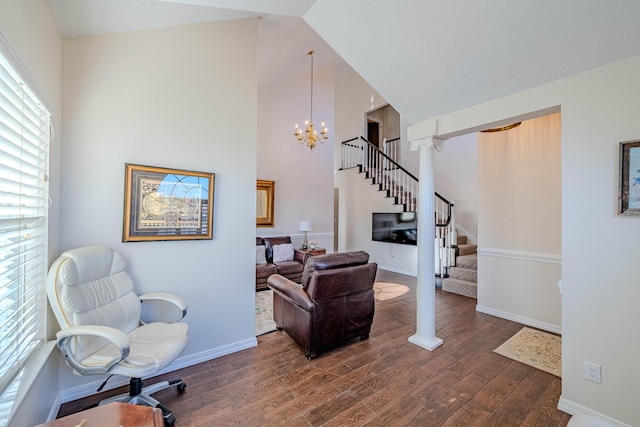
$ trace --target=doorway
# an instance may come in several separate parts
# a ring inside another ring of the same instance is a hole
[[[392,106],[388,104],[365,113],[366,135],[367,140],[391,159],[401,165],[400,151],[401,153],[400,138],[400,115]]]
[[[373,119],[368,117],[367,120],[367,132],[366,136],[367,140],[373,144],[376,148],[380,149],[380,136],[382,132],[380,132],[381,124],[379,121]]]

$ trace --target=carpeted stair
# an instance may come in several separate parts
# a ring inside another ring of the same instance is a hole
[[[449,292],[454,293],[473,298],[477,298],[477,246],[467,243],[467,236],[458,236],[458,246],[456,260],[456,266],[449,269],[449,277],[442,279],[442,290]]]

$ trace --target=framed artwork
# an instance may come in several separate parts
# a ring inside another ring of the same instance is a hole
[[[132,164],[125,164],[125,192],[123,242],[146,241],[189,240],[212,239],[213,206],[215,174]]]
[[[618,213],[621,215],[640,215],[640,140],[638,141],[629,141],[620,143],[620,155],[619,167],[620,171],[619,186],[619,209]]]
[[[256,227],[274,227],[274,205],[275,181],[257,180],[256,191]]]

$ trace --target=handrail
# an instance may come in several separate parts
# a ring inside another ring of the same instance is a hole
[[[394,203],[402,205],[405,211],[417,210],[419,194],[418,187],[419,179],[403,167],[392,157],[399,154],[397,145],[391,146],[391,157],[386,153],[362,136],[342,142],[342,150],[341,169],[346,169],[358,167],[360,173],[364,172],[367,178],[372,179],[372,183],[378,185],[380,190],[386,191],[387,196],[395,199]],[[441,277],[445,277],[450,267],[455,266],[455,258],[457,243],[457,235],[453,208],[454,204],[435,192],[436,203],[435,208],[435,237],[439,248],[436,252],[436,264]],[[385,144],[396,142],[401,138],[397,138],[389,141],[384,140]],[[387,151],[387,144],[383,149]]]
[[[384,153],[377,147],[371,142],[362,136],[358,137],[367,143],[367,144],[378,152],[378,154],[382,156],[413,179],[419,184],[419,179],[412,174],[399,164]],[[449,201],[438,193],[439,192],[434,192],[436,197],[448,206],[447,220],[445,224],[436,226],[446,226],[449,224],[451,216],[451,211],[453,203]],[[343,142],[342,144],[348,143],[358,139],[357,137]],[[397,141],[401,138],[396,138],[387,142]]]
[[[377,147],[372,143],[362,136],[360,136],[360,139],[364,141],[382,156],[390,162],[396,166],[417,182],[419,182],[418,178],[417,178],[412,174],[384,153]]]

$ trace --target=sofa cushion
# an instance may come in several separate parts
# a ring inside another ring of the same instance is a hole
[[[273,262],[273,246],[281,244],[288,244],[286,243],[292,244],[291,240],[289,236],[279,236],[277,237],[271,237],[263,238],[263,243],[266,247],[266,252],[267,262]]]
[[[256,264],[258,265],[265,264],[267,263],[266,256],[266,249],[264,245],[258,245],[260,246],[256,246]]]
[[[297,261],[292,260],[290,261],[284,261],[276,263],[278,274],[285,276],[297,276],[302,273],[303,268],[303,264]]]
[[[275,274],[278,272],[277,267],[273,264],[262,264],[260,265],[256,265],[256,278],[259,279],[265,279],[269,277],[270,275]]]
[[[273,262],[278,263],[286,261],[292,261],[294,258],[294,252],[293,245],[289,243],[281,244],[273,246]]]

